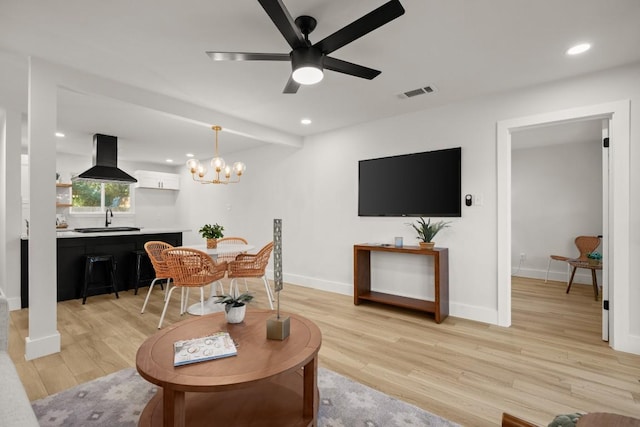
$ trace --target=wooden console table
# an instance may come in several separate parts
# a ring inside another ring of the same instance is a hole
[[[434,314],[436,323],[441,323],[449,314],[448,248],[423,249],[418,246],[410,246],[398,247],[387,245],[360,244],[354,246],[354,304],[359,305],[362,300],[366,300],[425,312]],[[371,251],[380,252],[390,252],[428,256],[434,257],[434,301],[430,301],[371,291]]]

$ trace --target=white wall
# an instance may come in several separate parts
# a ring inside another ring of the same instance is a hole
[[[512,150],[512,251],[511,258],[514,274],[522,277],[545,278],[550,254],[569,256],[578,256],[574,241],[575,237],[581,235],[602,235],[602,150],[600,142],[592,142],[554,145],[532,148],[516,149]],[[550,280],[567,281],[567,264],[560,262],[551,262]],[[578,269],[575,279],[577,283],[592,284],[589,270]],[[525,253],[526,259],[520,264],[520,253]]]
[[[404,218],[361,218],[357,216],[357,161],[361,159],[458,146],[462,146],[462,193],[482,194],[483,206],[463,207],[462,218],[453,219],[452,226],[438,235],[437,244],[450,249],[450,295],[452,315],[493,323],[497,322],[496,122],[506,119],[623,99],[640,100],[640,66],[634,66],[516,91],[461,102],[442,107],[352,127],[306,138],[304,147],[296,150],[270,147],[237,154],[249,167],[242,183],[235,186],[186,186],[177,199],[185,217],[193,230],[204,222],[218,222],[253,241],[265,241],[270,238],[271,218],[283,218],[283,262],[286,281],[350,293],[352,289],[353,267],[352,245],[361,242],[390,242],[394,236],[404,236],[406,243],[414,240]],[[638,168],[631,168],[631,256],[640,255],[637,213],[640,201]],[[640,123],[640,112],[632,107],[631,164],[640,164],[636,148]],[[631,310],[630,333],[640,334],[640,313]],[[399,293],[409,292],[400,272],[393,286]],[[636,302],[640,296],[640,285],[632,282],[630,294]]]

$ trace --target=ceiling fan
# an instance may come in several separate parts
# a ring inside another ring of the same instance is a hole
[[[295,94],[301,84],[309,85],[319,82],[323,77],[323,69],[326,69],[371,80],[381,73],[381,71],[355,64],[328,56],[329,54],[402,15],[405,11],[398,0],[392,0],[386,3],[313,45],[307,37],[316,27],[317,21],[313,17],[305,15],[299,16],[294,21],[281,0],[258,0],[292,49],[291,53],[271,53],[225,52],[207,51],[206,53],[215,61],[229,60],[234,61],[291,61],[292,67],[292,73],[282,93]]]

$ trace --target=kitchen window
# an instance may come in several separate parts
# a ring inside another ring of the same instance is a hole
[[[94,213],[104,213],[108,207],[114,213],[133,213],[131,184],[127,183],[103,183],[90,181],[78,180],[73,182],[72,189],[72,202],[71,213],[75,214]]]

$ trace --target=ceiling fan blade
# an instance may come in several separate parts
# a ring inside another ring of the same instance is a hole
[[[323,64],[325,69],[326,69],[342,73],[370,80],[379,75],[381,71],[359,65],[345,61],[326,56],[325,55]]]
[[[295,81],[291,75],[283,91],[284,94],[296,94],[300,86],[300,84]]]
[[[290,54],[270,53],[261,53],[239,52],[221,52],[207,51],[206,53],[213,61],[252,61],[258,60],[273,61],[290,61]]]
[[[405,10],[398,0],[392,0],[388,2],[318,42],[314,46],[319,48],[324,54],[328,54],[380,27],[400,16],[404,14]]]
[[[261,5],[293,50],[297,47],[306,45],[305,38],[284,5],[281,0],[258,0]]]

